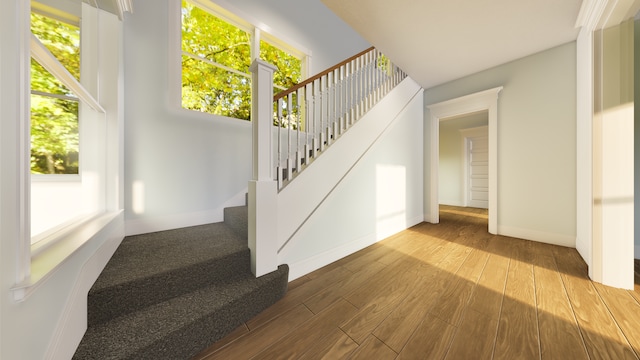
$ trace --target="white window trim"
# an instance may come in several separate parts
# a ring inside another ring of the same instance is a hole
[[[31,34],[30,48],[31,56],[57,79],[61,81],[69,90],[77,96],[79,100],[90,106],[94,110],[100,113],[106,113],[104,109],[99,103],[85,88],[55,57],[35,35]]]
[[[254,50],[259,46],[261,39],[301,59],[301,70],[303,81],[308,75],[308,71],[311,67],[312,52],[305,47],[300,45],[288,38],[285,34],[281,34],[262,22],[238,9],[230,3],[223,0],[185,0],[188,2],[209,12],[215,16],[245,31],[249,32],[252,36],[251,57],[259,56],[259,52]],[[198,115],[209,119],[212,117],[236,123],[238,119],[183,108],[181,91],[182,79],[181,55],[193,57],[193,54],[182,51],[181,40],[182,25],[181,20],[181,0],[169,3],[169,14],[175,14],[169,17],[169,34],[170,49],[169,62],[170,66],[169,73],[169,104],[180,112]],[[214,65],[244,76],[247,74],[216,64]],[[196,60],[208,61],[196,56]]]
[[[18,139],[15,144],[17,152],[16,169],[16,180],[18,187],[17,222],[15,242],[16,264],[15,284],[10,290],[13,300],[17,302],[24,301],[46,283],[75,253],[88,246],[93,239],[100,239],[101,234],[110,231],[122,221],[122,179],[118,184],[106,183],[101,190],[102,205],[97,212],[76,218],[73,223],[63,224],[50,231],[42,244],[32,246],[30,232],[30,188],[31,184],[30,159],[29,99],[30,95],[30,63],[33,39],[30,29],[30,16],[31,10],[29,2],[22,2],[18,12],[20,26],[18,43],[20,60],[16,67],[19,74],[16,86],[17,94],[17,127]],[[84,86],[80,85],[56,59],[51,66],[57,71],[61,71],[66,78],[64,84],[77,94],[89,99],[84,103],[103,115],[104,119],[117,120],[118,124],[110,124],[105,145],[114,150],[118,147],[117,153],[122,152],[121,133],[112,126],[121,126],[122,105],[118,105],[108,114]],[[102,36],[114,36],[105,34],[112,31],[100,24],[99,10],[83,3],[83,16],[92,17],[86,21],[94,28],[91,35]],[[105,150],[106,176],[121,178],[122,165],[107,158],[109,152]],[[46,52],[42,51],[39,44],[36,49],[37,55],[46,58],[53,55],[45,48]],[[65,177],[63,181],[75,181],[80,177],[75,174],[75,178]],[[65,70],[57,69],[55,63],[59,64]],[[53,73],[48,67],[44,68]]]

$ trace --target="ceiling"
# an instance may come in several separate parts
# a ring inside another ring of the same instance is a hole
[[[425,89],[456,79],[575,40],[579,32],[575,26],[582,0],[362,0],[320,0],[369,42],[388,56]]]

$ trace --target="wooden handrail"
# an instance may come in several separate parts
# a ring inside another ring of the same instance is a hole
[[[307,79],[300,83],[293,86],[286,90],[274,95],[274,102],[303,87],[324,76],[353,60],[375,49],[373,46],[357,54],[352,56],[337,64],[323,71],[312,77]]]

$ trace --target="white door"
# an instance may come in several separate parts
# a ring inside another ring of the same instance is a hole
[[[489,162],[488,151],[488,136],[475,136],[466,138],[467,152],[466,156],[467,160],[467,206],[472,207],[488,209],[488,196],[489,192],[488,167]]]

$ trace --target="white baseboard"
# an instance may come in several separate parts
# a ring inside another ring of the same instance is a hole
[[[640,259],[640,245],[638,244],[635,245],[634,254],[634,258],[636,259]]]
[[[298,278],[330,264],[340,259],[365,248],[377,242],[375,234],[369,234],[354,241],[329,250],[298,262],[289,264],[289,281],[292,281]]]
[[[575,236],[562,235],[562,234],[549,233],[535,230],[506,226],[502,225],[498,225],[498,234],[500,235],[518,238],[528,240],[557,245],[574,248],[576,247],[576,240]]]
[[[45,354],[45,360],[58,360],[71,359],[87,329],[87,296],[88,292],[124,238],[124,223],[122,214],[90,240],[103,243],[88,260],[81,267],[55,331]]]
[[[401,231],[403,231],[424,221],[422,216],[418,216],[411,219],[408,219],[404,228],[397,229],[393,233],[384,236],[379,233],[372,233],[340,246],[295,263],[289,264],[289,281],[294,280],[351,254],[365,248]],[[284,262],[279,259],[279,264]]]
[[[199,212],[146,217],[142,218],[125,220],[125,232],[126,236],[142,234],[181,228],[219,222],[223,222],[223,216],[224,208],[229,207],[246,205],[246,197],[247,189],[238,193],[228,200],[218,208]]]

